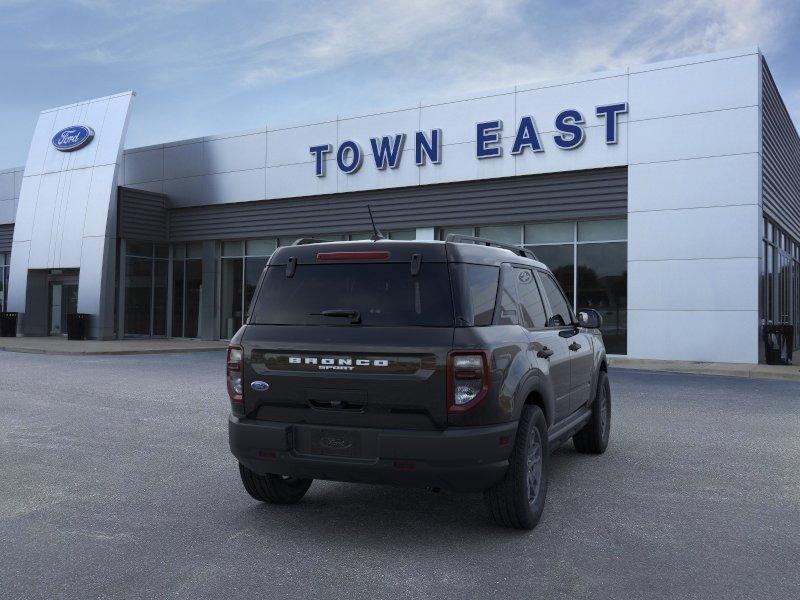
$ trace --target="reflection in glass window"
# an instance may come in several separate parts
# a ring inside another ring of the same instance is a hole
[[[475,236],[475,228],[471,227],[451,227],[447,228],[440,228],[440,239],[445,240],[447,236],[451,234],[469,236]]]
[[[200,300],[202,288],[202,243],[191,243],[189,244],[175,244],[173,248],[172,303],[172,327],[171,336],[176,337],[197,338],[199,333]]]
[[[507,225],[505,226],[490,226],[478,228],[478,236],[502,243],[518,245],[522,243],[522,227],[518,225]]]
[[[578,223],[578,242],[599,241],[627,240],[627,220],[622,219],[620,220],[611,220],[583,221]]]
[[[602,332],[607,352],[611,354],[626,354],[627,304],[627,244],[623,242],[607,243],[579,244],[578,249],[578,267],[577,272],[578,286],[577,309],[590,308],[597,310],[603,318]]]
[[[517,287],[519,298],[520,307],[523,314],[523,323],[526,328],[543,328],[546,324],[546,315],[544,305],[534,276],[530,269],[516,269],[517,273]]]
[[[525,244],[570,243],[574,242],[575,232],[575,224],[572,220],[568,222],[562,222],[533,224],[525,225]]]
[[[224,339],[230,339],[241,326],[242,322],[243,302],[242,296],[243,290],[243,258],[223,258],[221,266],[220,329],[220,337]]]
[[[546,265],[552,272],[555,276],[559,284],[565,292],[568,298],[572,303],[574,296],[574,244],[567,245],[555,245],[527,246],[535,253],[538,260]]]
[[[553,278],[549,273],[541,272],[541,277],[543,285],[543,290],[550,304],[551,314],[549,319],[547,325],[553,327],[568,325],[572,323],[571,312],[567,301]]]
[[[151,258],[142,258],[127,255],[125,269],[124,335],[150,335],[150,325],[152,294],[152,274],[153,262]]]

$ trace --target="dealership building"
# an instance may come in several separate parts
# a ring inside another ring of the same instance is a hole
[[[25,167],[0,170],[0,308],[18,313],[17,336],[63,335],[68,313],[88,313],[90,338],[165,337],[228,339],[239,328],[262,269],[275,248],[311,235],[336,241],[369,237],[369,204],[381,229],[394,239],[442,239],[449,233],[474,235],[527,246],[552,269],[576,306],[596,308],[604,316],[604,334],[609,352],[634,358],[751,363],[765,362],[777,338],[764,335],[779,324],[791,348],[800,348],[800,139],[764,59],[757,47],[526,85],[450,99],[426,98],[412,106],[297,125],[259,124],[255,130],[125,149],[125,138],[135,94],[129,92],[42,111],[35,129]]]

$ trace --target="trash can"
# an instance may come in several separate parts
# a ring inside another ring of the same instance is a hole
[[[790,324],[769,324],[763,326],[764,336],[765,356],[767,364],[776,365],[787,365],[792,364],[793,356],[794,326]]]
[[[86,340],[86,331],[88,327],[88,323],[89,315],[84,313],[71,313],[67,315],[67,340]]]
[[[16,312],[0,312],[0,337],[16,337],[18,313]]]

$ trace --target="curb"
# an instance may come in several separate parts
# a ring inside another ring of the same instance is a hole
[[[623,369],[649,371],[721,376],[768,380],[795,381],[800,382],[800,367],[794,366],[777,367],[756,365],[721,365],[713,363],[693,363],[679,364],[669,361],[656,361],[613,359],[609,359],[609,367]]]
[[[211,347],[207,348],[142,349],[140,350],[120,350],[98,351],[70,351],[50,350],[30,348],[4,347],[0,347],[0,351],[17,353],[47,355],[70,356],[110,356],[133,355],[158,354],[192,353],[201,352],[215,352],[224,350],[226,348],[221,346],[216,348]]]

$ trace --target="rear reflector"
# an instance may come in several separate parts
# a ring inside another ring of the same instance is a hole
[[[363,252],[323,252],[317,253],[316,258],[317,261],[344,261],[351,260],[355,261],[366,260],[388,260],[391,254],[387,251],[365,251]]]
[[[393,461],[393,466],[395,470],[404,471],[414,471],[416,467],[415,463],[412,461],[398,461]]]

